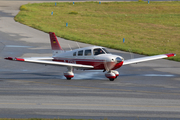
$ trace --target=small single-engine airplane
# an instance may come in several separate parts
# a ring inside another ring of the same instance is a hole
[[[51,57],[44,57],[18,58],[14,57],[16,58],[8,57],[4,59],[11,60],[27,62],[42,64],[56,65],[59,66],[66,66],[68,70],[66,71],[68,72],[64,72],[64,76],[69,80],[74,77],[74,68],[84,70],[103,70],[103,72],[107,71],[104,75],[111,81],[112,81],[119,76],[119,72],[114,70],[119,68],[123,65],[126,65],[136,63],[152,60],[160,59],[168,57],[177,56],[173,53],[165,54],[160,55],[150,56],[126,60],[125,61],[123,57],[116,55],[111,54],[106,48],[99,46],[94,46],[81,48],[69,51],[64,51],[61,47],[56,36],[54,32],[49,32],[52,50],[53,50],[53,56]]]

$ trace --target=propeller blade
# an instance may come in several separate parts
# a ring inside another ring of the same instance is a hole
[[[108,71],[112,70],[116,64],[116,62],[107,62],[105,59],[104,64],[105,70]]]

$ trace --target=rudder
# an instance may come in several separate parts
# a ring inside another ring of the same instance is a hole
[[[51,46],[52,50],[63,50],[60,45],[54,32],[49,32],[50,39],[51,43]]]

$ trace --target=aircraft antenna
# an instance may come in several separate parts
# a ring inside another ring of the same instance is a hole
[[[3,51],[6,45],[2,42],[0,42],[0,43],[4,46],[0,48],[2,48],[0,51],[1,53]]]
[[[68,45],[69,47],[71,51],[72,51],[72,50],[69,44]]]
[[[131,51],[131,49],[128,49],[132,60],[134,57],[134,55]],[[125,38],[123,38],[123,43],[125,43]]]
[[[131,59],[135,58],[134,57],[134,55],[131,51],[131,49],[128,49],[131,56]]]
[[[78,43],[76,41],[76,43],[80,50],[80,47]]]

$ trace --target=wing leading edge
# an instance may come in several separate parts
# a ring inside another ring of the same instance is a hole
[[[170,54],[166,54],[151,56],[138,58],[126,60],[124,60],[123,65],[126,65],[136,63],[147,61],[160,59],[170,57],[176,56],[176,54],[172,53],[168,53]]]
[[[95,68],[92,66],[88,65],[84,65],[80,64],[70,63],[61,62],[51,61],[55,58],[49,57],[39,58],[33,57],[35,58],[18,58],[6,57],[8,58],[4,58],[8,60],[20,61],[33,63],[42,64],[56,65],[61,66],[72,67],[79,68],[83,68],[81,69],[85,68],[90,69],[91,68]]]

